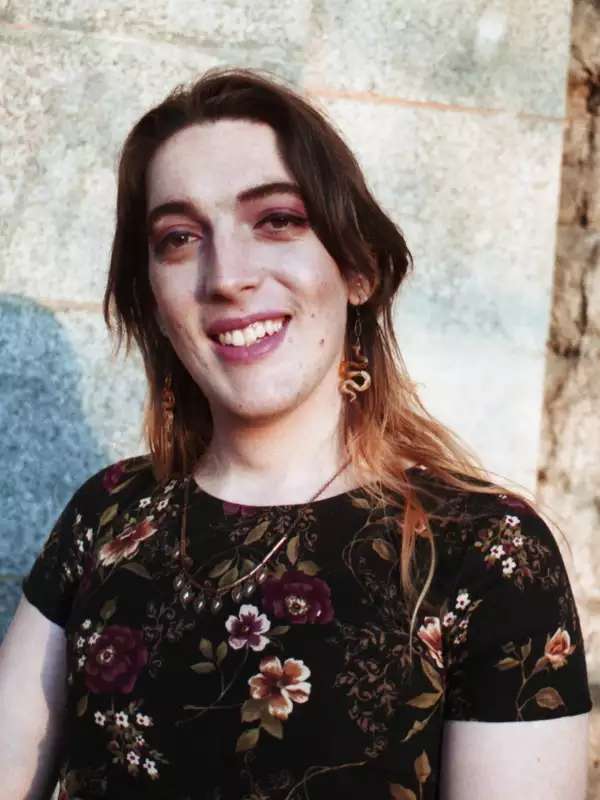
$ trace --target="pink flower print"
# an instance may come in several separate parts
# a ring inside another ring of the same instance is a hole
[[[222,502],[223,507],[223,511],[226,516],[229,516],[238,514],[241,516],[250,516],[256,513],[256,507],[232,503],[225,501]]]
[[[531,515],[533,512],[530,505],[524,501],[512,495],[500,494],[498,496],[504,506],[508,506],[512,510],[522,515]]]
[[[134,555],[137,551],[141,542],[151,537],[157,532],[157,528],[152,525],[147,517],[137,524],[133,524],[129,525],[115,538],[101,547],[98,558],[101,564],[105,566],[109,566]]]
[[[265,656],[261,661],[259,667],[260,673],[251,677],[248,682],[250,687],[250,695],[254,700],[266,700],[268,712],[273,716],[282,720],[286,720],[293,709],[293,703],[304,703],[308,701],[312,685],[305,680],[311,675],[309,668],[301,660],[290,658],[286,659],[283,665],[277,656]]]
[[[573,653],[575,649],[575,645],[571,645],[570,635],[567,631],[559,627],[553,635],[548,638],[545,647],[544,655],[554,670],[558,669],[566,665],[568,656]]]
[[[116,693],[126,694],[132,691],[138,677],[148,660],[148,654],[141,631],[118,625],[112,625],[105,628],[96,642],[89,648],[88,657],[85,663],[85,683],[90,692],[111,694]]]
[[[268,614],[279,619],[283,618],[292,623],[298,624],[311,623],[325,624],[331,622],[334,616],[334,611],[331,601],[331,590],[325,581],[298,570],[289,569],[279,578],[269,577],[261,587],[263,605]]]
[[[107,491],[110,491],[118,485],[122,478],[125,472],[124,464],[122,461],[113,465],[106,470],[103,476],[102,481],[103,488]]]
[[[425,643],[431,656],[438,667],[443,669],[444,665],[442,654],[442,635],[439,617],[425,617],[423,625],[419,628],[418,635],[421,640]]]
[[[264,613],[259,613],[257,606],[245,604],[240,607],[238,616],[230,615],[225,624],[227,630],[230,634],[228,641],[230,646],[234,649],[239,649],[247,645],[254,651],[262,651],[269,642],[269,638],[263,635],[272,625]]]

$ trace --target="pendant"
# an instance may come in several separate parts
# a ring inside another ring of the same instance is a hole
[[[205,609],[206,605],[206,601],[204,596],[201,593],[197,595],[192,604],[192,607],[195,613],[199,614]]]
[[[257,573],[255,579],[257,584],[262,585],[268,577],[268,573],[267,568],[263,566]]]
[[[231,591],[231,597],[234,603],[239,603],[241,600],[243,595],[242,586],[237,584]]]
[[[173,587],[177,593],[184,587],[185,583],[185,576],[180,572],[175,578],[173,582]]]
[[[219,612],[223,606],[223,602],[221,598],[217,596],[211,602],[210,607],[211,613],[215,614]]]
[[[194,597],[194,593],[190,586],[185,586],[181,591],[179,595],[180,602],[185,608],[188,604]]]
[[[256,585],[253,579],[248,580],[243,586],[243,594],[247,599],[253,594],[256,588]]]

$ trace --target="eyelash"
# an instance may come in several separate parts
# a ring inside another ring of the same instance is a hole
[[[273,213],[262,219],[258,224],[261,226],[266,223],[274,220],[287,222],[298,228],[302,227],[306,224],[308,220],[301,216],[284,213]],[[168,233],[154,248],[154,252],[158,255],[162,255],[169,246],[173,244],[174,239],[178,237],[189,237],[194,235],[186,231],[179,231],[175,230]],[[180,242],[180,245],[172,245],[177,249],[184,246],[188,242]],[[274,228],[275,231],[283,231],[287,230],[287,226],[280,228]]]

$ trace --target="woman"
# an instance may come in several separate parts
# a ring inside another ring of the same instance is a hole
[[[554,536],[530,503],[491,480],[449,431],[425,412],[402,365],[392,330],[391,302],[412,263],[403,236],[370,195],[355,159],[324,116],[287,88],[250,71],[210,71],[191,87],[179,89],[139,121],[124,144],[119,173],[117,220],[104,313],[143,353],[150,388],[146,424],[150,455],[120,461],[90,478],[69,501],[24,584],[24,596],[2,649],[3,760],[6,797],[42,797],[59,772],[60,798],[245,798],[255,800],[426,798],[584,797],[587,717],[591,707],[580,624],[566,572]]]

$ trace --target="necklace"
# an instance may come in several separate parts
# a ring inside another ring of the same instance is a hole
[[[209,604],[211,612],[217,614],[224,605],[223,595],[231,591],[231,598],[236,604],[243,598],[249,598],[258,586],[264,583],[268,575],[266,564],[289,538],[297,526],[305,509],[322,494],[345,469],[351,463],[349,458],[335,473],[299,510],[291,526],[269,551],[260,563],[254,566],[248,573],[233,581],[217,588],[199,582],[189,573],[194,563],[188,554],[187,521],[187,513],[189,502],[189,492],[193,479],[192,475],[186,476],[185,481],[182,520],[179,547],[175,554],[179,562],[180,570],[174,580],[173,587],[178,594],[180,603],[185,607],[191,604],[194,611],[200,615]]]

